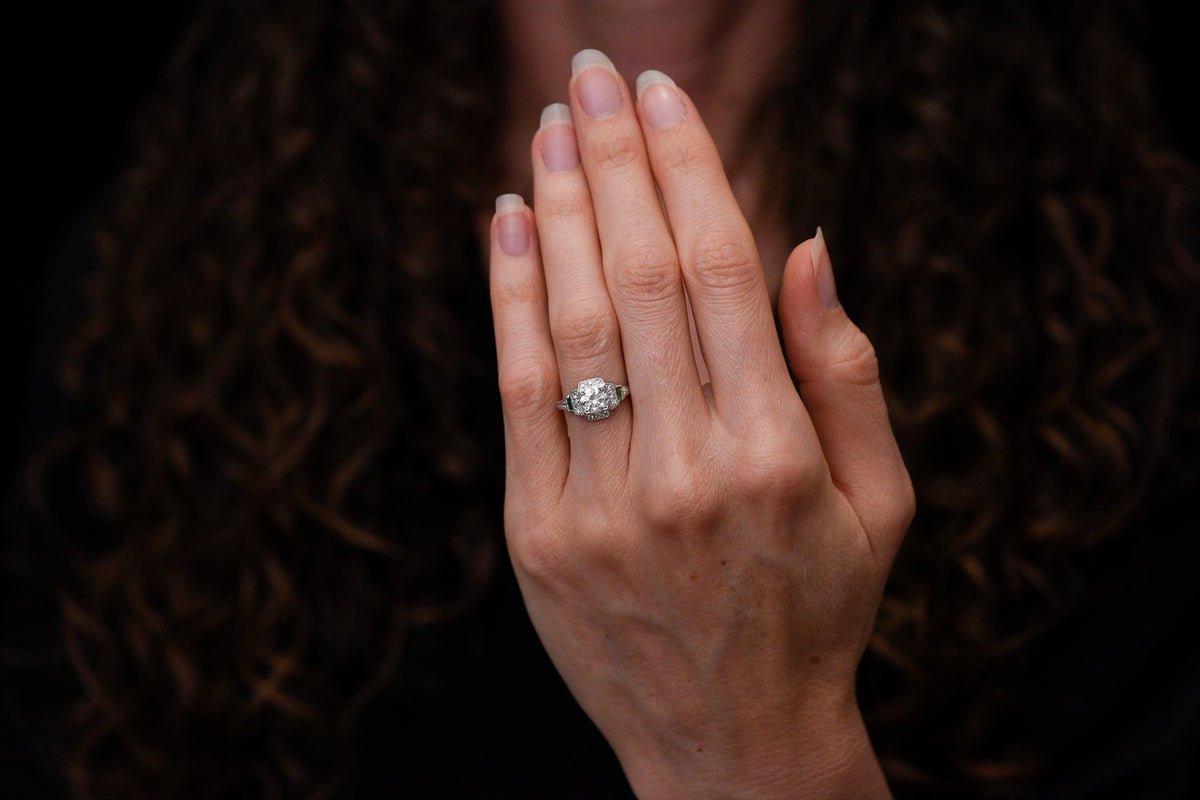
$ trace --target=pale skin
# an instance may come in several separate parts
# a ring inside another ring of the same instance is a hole
[[[794,242],[787,241],[778,202],[762,196],[766,175],[775,168],[775,153],[763,150],[755,114],[772,77],[793,53],[792,41],[799,22],[797,4],[775,0],[501,0],[501,10],[510,63],[506,81],[508,116],[501,138],[508,169],[502,190],[530,195],[532,186],[529,153],[530,135],[544,106],[565,100],[564,83],[572,56],[585,47],[602,50],[630,80],[648,68],[663,71],[689,92],[705,115],[736,197],[755,235],[773,299],[777,296],[784,263]]]
[[[532,175],[532,209],[512,195],[502,200],[490,227],[491,281],[506,439],[505,527],[510,555],[533,623],[568,687],[610,743],[638,797],[873,798],[890,796],[855,701],[855,679],[890,565],[914,510],[912,487],[890,428],[872,347],[837,304],[829,255],[819,237],[794,248],[777,284],[782,346],[773,321],[771,280],[713,138],[689,93],[652,73],[636,94],[604,56],[591,50],[576,57],[562,106],[545,114],[527,155]],[[554,404],[581,379],[595,376],[626,384],[632,393],[607,419],[593,423],[557,410]]]

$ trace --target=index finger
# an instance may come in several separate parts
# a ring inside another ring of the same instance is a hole
[[[716,147],[690,99],[663,73],[649,70],[638,78],[638,109],[650,163],[661,193],[680,258],[682,274],[693,311],[698,339],[707,365],[717,412],[757,415],[756,401],[776,405],[777,393],[795,396],[775,327],[770,298],[752,234],[731,189]],[[768,391],[746,392],[746,386],[765,387]]]

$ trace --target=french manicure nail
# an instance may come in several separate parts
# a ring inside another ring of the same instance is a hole
[[[646,70],[637,79],[637,93],[643,117],[651,128],[658,129],[669,127],[679,122],[684,117],[684,107],[675,83],[668,75],[656,70]]]
[[[822,230],[818,226],[811,252],[815,281],[818,297],[823,307],[829,311],[838,307],[838,301],[831,261]]]
[[[511,257],[523,256],[528,250],[530,242],[527,220],[523,212],[525,205],[523,198],[518,194],[505,194],[498,197],[496,201],[497,233],[499,246],[502,252]]]
[[[616,79],[616,71],[610,59],[600,51],[592,49],[586,49],[577,53],[572,60],[572,74],[575,78],[580,104],[587,116],[594,119],[601,119],[614,115],[620,108],[622,99],[620,88]]]
[[[570,107],[560,102],[547,106],[542,112],[540,126],[542,132],[540,141],[542,160],[550,172],[559,172],[573,169],[579,165],[579,154]]]

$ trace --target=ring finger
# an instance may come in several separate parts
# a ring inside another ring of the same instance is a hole
[[[575,388],[579,381],[596,377],[621,385],[627,384],[618,322],[605,282],[590,192],[582,170],[569,106],[554,103],[543,111],[540,130],[533,140],[534,205],[547,288],[549,318],[564,394]],[[623,402],[608,419],[593,421],[568,413],[568,428],[572,441],[571,470],[624,474],[627,464],[631,409]]]

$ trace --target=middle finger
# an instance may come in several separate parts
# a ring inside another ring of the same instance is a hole
[[[633,397],[638,399],[635,429],[645,422],[646,430],[661,432],[674,430],[706,408],[692,351],[682,277],[673,239],[660,205],[642,135],[628,88],[606,56],[596,50],[583,50],[572,61],[571,99],[582,163],[591,192],[606,281],[620,325],[624,356]]]

